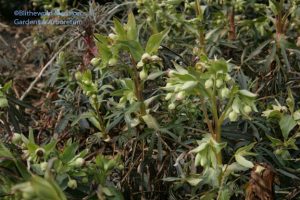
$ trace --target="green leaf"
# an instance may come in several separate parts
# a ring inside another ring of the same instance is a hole
[[[222,188],[224,189],[220,191],[220,196],[219,200],[230,200],[231,195],[232,197],[232,192],[227,188]]]
[[[7,93],[10,88],[12,87],[12,80],[8,81],[10,82],[5,83],[1,90],[5,93]]]
[[[242,147],[237,150],[235,154],[238,155],[236,154],[243,155],[253,155],[253,153],[250,153],[250,151],[254,146],[256,143],[257,142],[254,142],[246,146]]]
[[[179,181],[182,179],[178,177],[165,177],[167,178],[163,178],[162,180],[168,182],[172,182]]]
[[[289,177],[293,179],[300,180],[300,178],[294,174],[288,172],[279,168],[277,169],[276,170],[276,171],[284,175],[285,176]]]
[[[202,143],[197,147],[189,152],[190,153],[197,153],[203,150],[207,147],[208,143],[202,142],[204,143]]]
[[[271,40],[268,40],[264,42],[255,49],[248,57],[244,62],[248,62],[246,61],[250,60],[259,54],[260,54],[264,47],[269,44]]]
[[[62,154],[61,153],[61,158],[62,162],[66,163],[72,160],[74,157],[78,148],[78,143],[73,143],[71,144],[65,148]]]
[[[224,165],[223,168],[224,176],[227,176],[232,173],[236,172],[245,171],[249,169],[244,167],[236,162],[234,162],[229,165]],[[226,171],[224,171],[225,169],[226,167]]]
[[[86,112],[81,114],[77,117],[75,118],[71,125],[72,126],[76,125],[80,120],[89,118],[95,116],[95,115],[91,110],[90,112]]]
[[[225,60],[215,60],[217,61],[212,61],[210,64],[210,68],[209,66],[208,70],[213,72],[215,73],[219,71],[222,71],[223,73],[227,73],[229,69],[227,64]]]
[[[148,127],[156,130],[159,130],[159,125],[155,118],[151,115],[149,114],[143,116],[142,117],[144,121],[147,125]]]
[[[120,21],[116,19],[113,20],[114,24],[115,31],[117,35],[120,40],[124,40],[128,39],[126,37],[127,35],[125,30],[122,25]]]
[[[201,200],[210,200],[215,199],[217,194],[215,193],[217,192],[207,192],[201,196],[200,199]]]
[[[53,187],[53,185],[45,179],[42,178],[34,175],[32,178],[31,183],[32,187],[33,187],[38,199],[43,200],[66,200],[66,197],[61,195],[62,193],[63,195],[62,191],[59,195],[59,192],[58,194],[55,187]]]
[[[29,127],[29,134],[28,138],[29,142],[30,143],[35,145],[35,141],[32,127]]]
[[[272,137],[269,135],[267,135],[268,138],[271,142],[273,147],[279,146],[282,145],[283,142],[280,140],[276,138]]]
[[[13,160],[15,160],[14,156],[12,154],[9,150],[9,149],[5,147],[5,146],[1,141],[0,144],[0,158],[3,157],[9,158]]]
[[[103,44],[99,42],[97,42],[96,45],[98,49],[101,59],[101,68],[106,67],[106,66],[111,58],[112,58],[112,54],[110,50],[107,45]]]
[[[96,38],[96,42],[100,42],[105,45],[108,45],[108,41],[106,36],[102,35],[103,34],[94,33],[94,37]]]
[[[200,183],[202,179],[198,177],[187,177],[185,180],[192,186],[196,186]]]
[[[50,142],[42,148],[46,149],[45,150],[45,154],[48,155],[49,154],[55,149],[57,142],[56,140],[52,138]]]
[[[191,89],[195,87],[198,83],[197,81],[187,81],[182,85],[181,90],[185,91]]]
[[[277,47],[275,41],[274,44],[273,44],[271,52],[267,58],[265,64],[265,69],[269,69],[270,68],[270,64],[273,63],[271,62],[275,60],[275,58]]]
[[[300,119],[300,110],[298,110],[293,113],[293,117],[295,121],[299,121]]]
[[[169,29],[165,30],[159,33],[155,34],[151,36],[150,37],[147,43],[145,51],[150,54],[156,52],[158,49],[161,43],[164,38],[168,34],[169,30],[167,30]]]
[[[275,1],[273,0],[269,0],[269,6],[275,16],[276,14],[277,16],[279,8],[279,4]]]
[[[288,88],[288,99],[287,97],[286,102],[288,106],[290,112],[293,113],[294,111],[295,106],[295,102],[294,98],[292,94],[292,92],[290,88]]]
[[[280,119],[279,123],[284,139],[287,139],[290,132],[297,124],[296,122],[291,115],[285,115]]]
[[[119,44],[121,44],[123,48],[127,48],[129,50],[135,61],[139,61],[141,58],[144,50],[143,49],[139,42],[133,40],[130,40],[126,41],[119,41]]]
[[[144,102],[146,106],[146,107],[150,107],[148,106],[160,95],[157,95],[153,96],[145,100],[144,101]]]
[[[254,98],[258,95],[256,94],[255,94],[247,90],[246,90],[242,89],[244,90],[239,90],[239,94],[241,94],[243,96],[250,98]]]
[[[1,96],[0,96],[0,108],[3,108],[8,106],[8,102],[6,98],[7,97]],[[0,94],[1,95],[1,91]]]
[[[154,80],[160,76],[164,74],[164,72],[162,71],[156,71],[151,73],[150,73],[147,78],[147,80]]]
[[[280,41],[280,46],[281,54],[283,58],[283,59],[288,71],[290,71],[291,67],[288,56],[287,56],[285,43],[284,40],[286,39],[281,38]]]
[[[135,18],[132,12],[131,11],[128,15],[128,21],[126,26],[127,30],[127,38],[130,40],[137,40],[138,36],[137,32],[137,28]]]
[[[235,158],[238,163],[243,166],[249,168],[253,168],[253,166],[254,166],[252,162],[246,159],[244,159],[246,158],[240,155],[235,155]]]
[[[219,187],[219,182],[218,177],[220,176],[220,172],[222,172],[217,168],[218,169],[207,167],[203,172],[203,182],[208,184],[214,187]]]
[[[95,118],[97,117],[91,116],[93,117],[89,117],[88,120],[100,131],[102,131],[101,128],[99,121]]]

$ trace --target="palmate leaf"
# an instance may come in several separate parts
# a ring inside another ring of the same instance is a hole
[[[255,165],[250,161],[248,160],[244,157],[240,155],[235,155],[235,158],[237,162],[238,163],[244,167],[251,168]]]
[[[282,134],[285,140],[286,139],[287,139],[290,132],[297,124],[297,123],[293,118],[291,115],[284,115],[280,120],[279,122],[280,128],[282,132]]]
[[[158,49],[162,41],[167,35],[169,31],[169,29],[168,29],[166,30],[165,30],[159,33],[155,34],[151,36],[150,37],[147,43],[145,51],[150,54],[156,52]]]
[[[142,47],[139,42],[138,42],[134,40],[126,40],[122,41],[119,41],[119,44],[121,44],[123,48],[127,49],[128,50],[129,50],[134,59],[135,60],[137,61],[141,59],[143,52],[144,51]]]
[[[113,22],[114,22],[114,26],[115,32],[120,40],[124,40],[128,39],[126,37],[126,35],[127,37],[126,32],[122,25],[120,21],[116,19],[114,19]]]
[[[254,142],[246,146],[239,148],[236,152],[234,156],[235,156],[235,160],[236,160],[238,164],[242,165],[244,167],[251,168],[255,165],[250,161],[248,160],[243,156],[250,155],[257,155],[254,153],[250,152],[250,151],[254,146],[256,143]]]
[[[135,18],[132,12],[131,11],[128,15],[128,20],[126,25],[127,33],[127,38],[130,40],[136,40],[137,42],[138,37],[137,28]]]

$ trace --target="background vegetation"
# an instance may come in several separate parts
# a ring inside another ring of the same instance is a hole
[[[300,199],[300,175],[300,95],[300,1],[226,0],[215,1],[181,0],[149,0],[97,2],[93,1],[86,3],[60,0],[44,1],[33,0],[20,6],[24,9],[74,11],[83,13],[77,18],[82,21],[81,26],[51,26],[17,27],[12,24],[11,14],[17,5],[0,0],[1,10],[6,10],[0,25],[1,30],[0,65],[0,199],[35,199],[39,200],[90,199],[216,199],[220,200],[235,199]],[[43,19],[56,18],[44,15]]]

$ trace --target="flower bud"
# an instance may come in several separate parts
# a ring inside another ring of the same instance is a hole
[[[40,162],[40,167],[42,171],[45,171],[47,169],[48,163],[46,162],[42,162],[41,164]]]
[[[82,182],[84,183],[88,183],[88,181],[89,181],[87,177],[83,177],[85,178],[82,178]]]
[[[113,66],[117,64],[118,62],[119,61],[115,58],[111,58],[108,63],[109,66]]]
[[[139,74],[140,79],[142,80],[146,80],[148,75],[145,69],[143,69]]]
[[[97,100],[97,96],[98,95],[94,94],[90,97],[94,100]]]
[[[238,117],[238,115],[235,111],[231,111],[229,114],[229,117],[230,121],[236,121]]]
[[[183,91],[179,91],[181,92],[177,93],[176,98],[176,100],[182,100],[185,96],[185,92]]]
[[[243,108],[244,112],[247,114],[249,114],[252,110],[250,106],[249,105],[245,105]]]
[[[167,77],[172,77],[175,72],[175,70],[168,70],[167,75],[169,76]]]
[[[231,80],[232,79],[230,75],[227,73],[225,77],[225,80],[226,82]]]
[[[224,100],[224,98],[228,98],[230,92],[228,88],[223,88],[221,91],[221,96]]]
[[[138,69],[144,66],[144,64],[142,60],[137,63],[137,67]]]
[[[223,85],[223,80],[221,79],[217,79],[216,82],[216,87],[219,88]]]
[[[83,165],[85,161],[83,158],[77,158],[74,163],[75,168],[76,167],[80,167],[83,166]]]
[[[152,55],[154,56],[151,56],[151,60],[154,62],[158,62],[161,61],[161,58],[156,55]]]
[[[75,78],[76,80],[80,80],[82,77],[82,73],[78,71],[75,73]]]
[[[142,59],[143,63],[147,63],[150,62],[148,61],[152,59],[151,58],[150,54],[146,53],[145,52],[142,56],[141,61]]]
[[[181,90],[181,86],[180,85],[176,85],[174,91],[175,92],[179,92]]]
[[[115,34],[111,33],[107,36],[112,40],[117,40],[118,38],[119,37]]]
[[[166,94],[165,100],[167,100],[171,99],[171,98],[173,94],[174,93],[167,93],[167,96]]]
[[[92,82],[89,80],[85,80],[82,82],[86,85],[90,85]]]
[[[69,188],[74,189],[78,188],[77,187],[77,183],[76,180],[72,179],[71,178],[68,182],[68,184],[67,184]]]
[[[18,144],[21,140],[21,135],[17,133],[14,133],[12,139],[12,143],[14,144]]]
[[[212,87],[213,85],[213,80],[211,79],[209,79],[205,81],[205,88],[208,89]]]
[[[99,58],[94,58],[90,61],[93,66],[97,66],[99,63],[101,59]]]
[[[92,95],[92,92],[91,91],[87,91],[86,93],[86,97],[87,95],[88,97]]]
[[[174,103],[172,103],[168,105],[168,109],[170,110],[174,110],[176,106]]]

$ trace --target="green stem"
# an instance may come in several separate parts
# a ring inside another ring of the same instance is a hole
[[[139,74],[136,66],[137,64],[135,60],[134,60],[132,56],[131,55],[131,59],[133,66],[133,72],[132,77],[134,81],[135,90],[135,94],[138,101],[139,102],[141,103],[140,110],[141,116],[144,116],[146,113],[146,107],[145,105],[142,90],[143,92],[143,84],[141,80],[139,78]]]
[[[104,120],[99,110],[100,108],[100,106],[97,100],[94,99],[95,108],[97,115],[98,121],[100,125],[101,132],[106,136],[108,136],[107,131],[106,133],[106,128],[104,124]]]
[[[232,94],[224,110],[219,119],[219,122],[218,123],[222,125],[223,122],[225,118],[226,114],[232,105],[234,98],[234,96],[236,95]]]
[[[216,81],[215,82],[214,80],[213,91],[210,96],[211,96],[211,100],[212,104],[211,103],[212,108],[212,112],[213,116],[214,124],[213,136],[217,143],[221,143],[221,123],[219,122],[218,109],[217,101],[216,96],[217,96],[216,85]],[[222,152],[218,152],[220,153],[217,153],[217,161],[219,165],[222,165]],[[216,80],[216,76],[215,75],[215,80]]]
[[[220,180],[220,186],[218,192],[217,200],[221,199],[220,198],[221,192],[223,189],[225,177],[225,174],[227,170],[229,165],[232,161],[234,158],[234,156],[232,156],[229,161],[224,170],[223,172],[222,170],[220,177],[219,176]]]
[[[199,2],[200,1],[196,0],[195,3],[195,10],[197,17],[201,20],[200,22],[202,25],[199,29],[199,54],[201,55],[205,54],[205,37],[203,25],[203,13]]]

